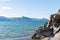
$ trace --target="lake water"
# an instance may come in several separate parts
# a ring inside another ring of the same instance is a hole
[[[45,22],[43,21],[34,21],[36,22],[29,21],[25,22],[21,21],[0,21],[0,40],[31,40],[31,36],[34,34],[35,30],[39,28],[40,26],[44,25]]]

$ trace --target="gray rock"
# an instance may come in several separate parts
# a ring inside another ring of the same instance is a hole
[[[39,28],[32,37],[32,39],[37,40],[60,40],[60,11],[59,9],[58,13],[51,16],[50,20],[45,23],[45,25]]]

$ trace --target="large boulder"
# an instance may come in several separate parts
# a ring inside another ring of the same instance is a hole
[[[35,33],[34,35],[33,33],[32,39],[39,40],[60,40],[60,9],[57,14],[55,14],[51,15],[51,16],[50,20],[46,22],[44,26],[40,27]]]

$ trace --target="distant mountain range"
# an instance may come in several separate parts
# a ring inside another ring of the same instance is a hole
[[[1,16],[0,17],[0,21],[47,21],[49,19],[43,18],[41,19],[33,18],[26,17],[22,16],[24,17],[12,18],[8,18]]]

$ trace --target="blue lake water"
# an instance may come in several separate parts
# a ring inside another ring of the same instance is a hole
[[[40,26],[44,25],[45,22],[43,21],[30,22],[30,21],[25,22],[21,21],[0,21],[0,40],[31,40],[31,36],[33,35],[35,30],[39,28]]]

